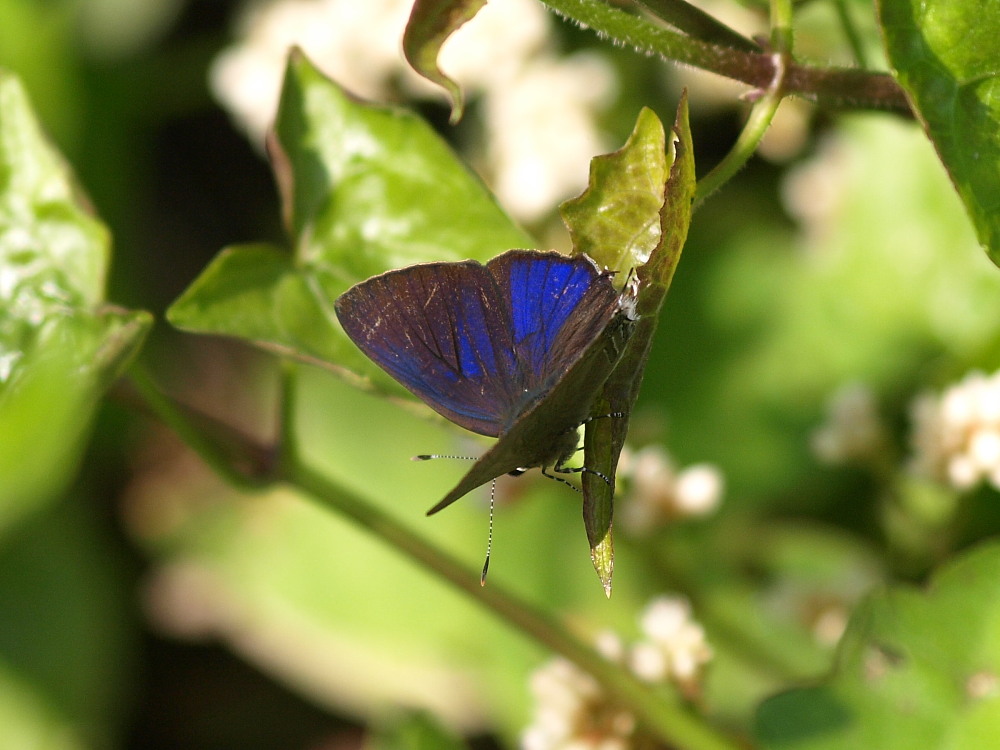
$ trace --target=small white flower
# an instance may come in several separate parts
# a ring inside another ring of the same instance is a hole
[[[1000,490],[1000,372],[988,376],[979,372],[971,372],[962,380],[948,388],[939,396],[924,393],[914,401],[911,411],[913,426],[911,441],[913,453],[911,468],[918,474],[944,482],[959,490],[967,490],[984,480]]]
[[[587,185],[590,157],[608,150],[609,144],[595,126],[595,114],[608,105],[616,93],[617,85],[611,65],[599,55],[581,53],[568,58],[539,57],[498,86],[490,88],[484,102],[487,127],[487,155],[494,188],[503,205],[519,218],[534,221],[551,210],[555,203],[578,193]]]
[[[619,520],[626,531],[637,536],[649,533],[674,518],[697,517],[707,515],[718,508],[724,488],[724,480],[718,468],[710,464],[696,464],[677,472],[669,454],[658,446],[652,445],[635,452],[623,451],[618,474],[627,484],[628,489],[620,506]]]
[[[577,748],[589,750],[621,748],[627,750],[629,737],[634,730],[635,720],[629,713],[613,706],[606,701],[599,686],[593,678],[565,659],[556,658],[541,667],[531,677],[531,690],[537,704],[533,722],[522,734],[521,745],[524,750],[572,750]]]
[[[706,640],[703,627],[692,619],[690,605],[686,600],[678,597],[662,597],[652,602],[641,616],[641,628],[647,639],[633,647],[632,666],[639,676],[657,681],[669,679],[683,687],[695,686],[700,668],[712,658],[712,651]]]
[[[704,463],[692,465],[681,471],[677,477],[675,492],[677,509],[685,516],[701,516],[706,515],[716,510],[720,502],[723,489],[723,479],[719,470],[713,465]]]
[[[650,642],[640,642],[632,647],[630,655],[630,668],[639,678],[647,682],[654,683],[663,682],[669,678],[669,664],[667,655],[664,650]]]
[[[629,750],[637,723],[633,715],[609,702],[597,682],[566,659],[555,658],[533,672],[529,686],[536,702],[533,723],[522,732],[521,743],[522,750]],[[597,649],[610,660],[625,663],[643,680],[654,683],[673,682],[689,697],[697,693],[701,667],[712,656],[701,627],[692,620],[690,606],[681,598],[662,597],[653,601],[642,614],[640,626],[646,638],[627,650],[616,633],[602,632],[597,640]]]
[[[622,661],[625,655],[625,647],[621,639],[616,632],[606,630],[599,633],[596,640],[596,647],[599,653],[611,662],[618,662]]]
[[[586,186],[590,158],[610,148],[596,124],[596,115],[614,99],[618,84],[612,65],[596,52],[560,57],[554,51],[551,16],[536,0],[493,0],[449,37],[440,53],[440,68],[462,86],[468,98],[481,97],[487,148],[484,169],[504,207],[521,220],[534,221],[549,213],[557,202],[577,194]],[[218,56],[209,75],[213,92],[259,145],[275,115],[287,51],[294,45],[300,46],[313,62],[352,93],[373,100],[396,99],[401,95],[444,98],[441,90],[413,72],[401,53],[401,41],[413,0],[272,0],[254,5],[238,25],[238,42]]]
[[[871,389],[861,383],[849,383],[837,389],[828,402],[826,422],[813,433],[811,442],[814,454],[825,463],[834,464],[870,460],[881,452],[885,445],[885,430],[878,415],[875,396]]]
[[[223,52],[211,67],[210,80],[213,92],[247,130],[255,143],[262,143],[264,133],[274,118],[287,52],[297,44],[322,69],[355,94],[380,100],[390,95],[391,82],[406,70],[400,50],[400,41],[412,3],[407,0],[371,0],[362,4],[345,0],[275,0],[253,5],[238,23],[238,43]]]

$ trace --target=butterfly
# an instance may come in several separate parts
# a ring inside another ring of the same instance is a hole
[[[553,251],[510,250],[483,264],[473,261],[423,263],[383,273],[351,287],[335,301],[335,310],[345,332],[370,359],[438,413],[467,430],[499,439],[444,498],[428,511],[428,515],[438,512],[474,489],[504,474],[518,474],[532,467],[567,472],[566,463],[578,448],[577,428],[589,419],[591,404],[621,356],[636,321],[634,292],[618,292],[612,284],[613,272],[603,271],[586,255],[566,256]]]

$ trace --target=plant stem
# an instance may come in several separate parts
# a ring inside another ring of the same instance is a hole
[[[590,27],[598,34],[633,47],[641,52],[656,54],[666,59],[704,69],[742,82],[761,90],[766,89],[776,77],[775,62],[772,54],[755,53],[714,45],[659,26],[643,18],[628,13],[599,0],[542,0],[550,8],[585,27]],[[877,109],[911,112],[902,90],[890,75],[853,69],[811,67],[789,62],[783,74],[785,93],[800,96],[832,108]]]
[[[794,39],[793,32],[793,17],[791,0],[770,0],[771,46],[775,53],[782,56],[781,66],[787,70],[792,61]]]
[[[732,148],[714,168],[698,182],[693,203],[696,208],[712,193],[734,176],[746,163],[756,150],[771,122],[786,91],[786,72],[793,45],[792,8],[790,0],[771,0],[771,42],[775,51],[771,56],[774,68],[774,78],[770,81],[764,94],[753,106],[744,127]]]
[[[862,40],[852,19],[850,14],[850,10],[847,6],[846,0],[834,0],[834,5],[838,18],[843,29],[848,42],[852,50],[855,60],[859,67],[866,68],[868,63],[867,57]]]
[[[177,402],[166,395],[158,388],[140,364],[133,363],[128,372],[130,384],[136,389],[144,404],[153,414],[174,430],[186,445],[193,450],[215,471],[236,488],[246,491],[259,491],[271,483],[274,451],[260,444],[228,425],[211,418]]]
[[[290,359],[282,359],[281,364],[278,409],[278,458],[283,462],[298,460],[300,453],[294,417],[296,410],[298,398],[298,384],[297,380],[298,364]]]
[[[696,210],[707,197],[733,177],[746,163],[755,151],[770,124],[782,98],[781,89],[782,76],[780,67],[774,84],[761,99],[756,102],[751,110],[746,123],[732,148],[720,162],[697,183],[694,200],[694,207]]]
[[[249,458],[274,452],[247,439],[219,442],[217,424],[179,404],[163,394],[137,364],[130,369],[131,379],[147,407],[173,429],[205,462],[239,489],[260,491],[282,483],[307,494],[323,506],[346,517],[443,578],[529,636],[565,657],[598,679],[610,699],[631,710],[647,728],[668,743],[689,750],[737,750],[737,746],[700,718],[689,713],[674,696],[654,691],[622,667],[607,660],[544,613],[492,583],[483,588],[478,574],[376,507],[308,467],[299,459],[294,440],[289,438],[294,406],[294,371],[283,372],[281,417],[284,440],[281,460],[248,464],[270,467],[270,474],[241,471],[248,461],[235,460],[229,442]]]
[[[297,461],[285,461],[283,465],[283,479],[288,484],[307,493],[322,505],[347,517],[443,578],[529,636],[565,657],[596,678],[611,699],[633,711],[639,720],[666,742],[686,750],[736,750],[738,746],[699,718],[688,713],[676,698],[654,691],[622,667],[611,662],[567,632],[565,628],[537,609],[492,582],[484,587],[480,585],[480,576],[379,509]]]
[[[683,0],[636,0],[637,4],[644,7],[660,19],[691,36],[703,41],[748,52],[761,52],[761,46],[739,33],[699,8]]]

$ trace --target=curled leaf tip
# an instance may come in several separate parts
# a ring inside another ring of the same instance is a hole
[[[460,120],[464,111],[464,100],[461,87],[439,68],[438,59],[443,44],[459,27],[472,18],[485,4],[487,0],[415,0],[403,37],[403,51],[406,58],[415,71],[428,80],[444,88],[451,102],[450,123],[454,125]]]

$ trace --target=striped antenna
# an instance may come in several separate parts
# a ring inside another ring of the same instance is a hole
[[[480,582],[481,586],[485,586],[491,556],[492,548],[494,520],[496,479],[492,480],[491,487],[489,509],[488,536],[486,553],[484,565],[482,570]],[[477,457],[455,455],[435,454],[422,454],[411,457],[413,461],[424,461],[438,459],[477,460]]]

